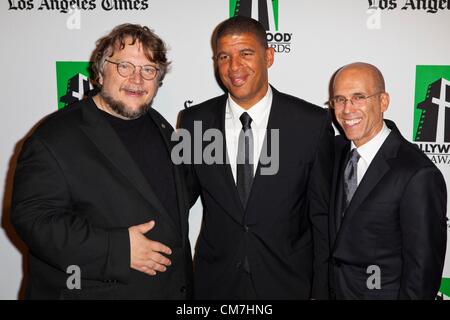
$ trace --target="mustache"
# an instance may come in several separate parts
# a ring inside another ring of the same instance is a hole
[[[144,89],[139,87],[128,86],[124,86],[119,89],[121,90],[131,91],[132,92],[141,94],[144,93],[144,94],[147,93],[147,90]]]

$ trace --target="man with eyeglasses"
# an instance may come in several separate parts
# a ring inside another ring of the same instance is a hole
[[[332,194],[330,202],[330,237],[331,247],[330,280],[331,294],[337,299],[434,299],[439,290],[446,249],[446,186],[442,174],[430,160],[414,145],[403,138],[393,122],[383,119],[383,114],[388,108],[390,99],[381,73],[375,66],[365,63],[352,63],[341,68],[336,74],[333,81],[333,96],[329,103],[334,110],[336,119],[346,136],[336,136],[336,150]]]
[[[17,165],[15,176],[11,219],[19,234],[29,248],[29,278],[26,296],[32,299],[185,299],[190,297],[191,287],[192,261],[187,228],[188,207],[183,174],[170,160],[172,127],[151,105],[169,67],[164,42],[149,28],[132,24],[122,24],[98,41],[92,56],[92,68],[94,79],[99,88],[98,93],[54,114],[44,121],[25,143]]]

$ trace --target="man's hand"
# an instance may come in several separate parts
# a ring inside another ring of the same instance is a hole
[[[129,229],[131,259],[130,264],[131,268],[145,273],[152,276],[157,275],[157,272],[163,272],[167,270],[167,266],[171,266],[171,261],[162,254],[170,255],[172,252],[170,248],[158,242],[148,239],[144,234],[154,228],[155,224],[153,220],[143,224],[132,226]]]

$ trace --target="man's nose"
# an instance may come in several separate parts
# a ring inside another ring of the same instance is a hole
[[[353,101],[350,99],[346,99],[344,103],[343,109],[344,113],[351,113],[354,109]]]
[[[238,57],[231,57],[230,60],[230,69],[233,71],[237,71],[242,65],[241,59]]]
[[[131,75],[129,79],[134,83],[140,84],[144,82],[144,80],[141,74],[141,69],[137,68],[136,68],[134,73]]]

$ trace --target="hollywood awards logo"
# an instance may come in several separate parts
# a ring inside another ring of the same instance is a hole
[[[291,47],[292,33],[285,33],[279,32],[279,19],[278,0],[230,0],[229,4],[230,16],[231,17],[239,15],[253,18],[261,23],[265,28],[267,32],[267,40],[270,47],[274,48],[275,52],[280,53],[285,53],[287,54],[291,52]]]
[[[414,125],[414,135],[413,139],[422,151],[436,164],[450,164],[450,66],[416,66],[416,83]]]
[[[57,87],[58,109],[64,108],[86,97],[93,87],[90,81],[90,63],[85,61],[76,62],[74,61],[56,61]]]

